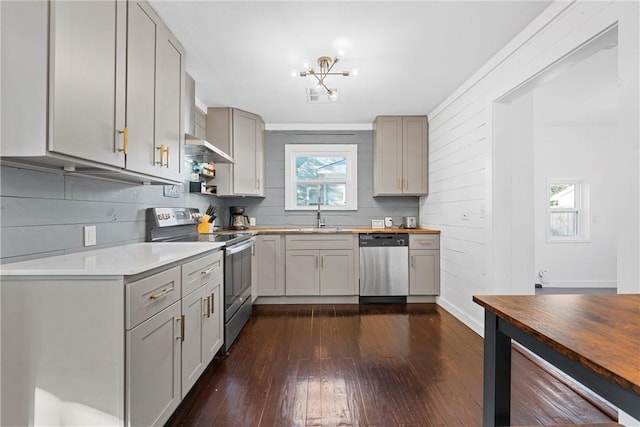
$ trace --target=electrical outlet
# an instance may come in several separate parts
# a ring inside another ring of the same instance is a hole
[[[96,226],[84,226],[84,246],[91,246],[96,245],[97,241],[96,230]]]

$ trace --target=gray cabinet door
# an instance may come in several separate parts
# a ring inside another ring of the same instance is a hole
[[[296,296],[319,295],[319,252],[316,250],[286,250],[286,296]]]
[[[182,102],[184,66],[184,57],[182,48],[163,25],[158,27],[157,51],[156,82],[156,149],[162,146],[160,171],[163,177],[176,180],[180,180],[182,157],[181,151],[183,138],[182,113]]]
[[[127,337],[127,352],[126,375],[128,379],[127,407],[129,425],[136,426],[162,426],[168,419],[178,406],[181,400],[180,386],[181,360],[180,322],[181,304],[177,302],[126,333]]]
[[[128,34],[126,119],[129,141],[126,162],[126,168],[133,171],[152,175],[159,176],[160,151],[156,150],[155,137],[155,79],[157,23],[153,20],[153,15],[146,5],[140,2],[128,2]]]
[[[257,267],[255,280],[259,280],[258,285],[258,296],[281,296],[285,295],[285,285],[284,270],[285,266],[283,246],[283,236],[279,235],[263,235],[257,237],[256,246],[256,259]]]
[[[410,285],[409,287],[410,295],[439,295],[440,291],[440,250],[410,250],[410,273],[409,278]]]
[[[55,152],[124,168],[124,155],[117,150],[122,147],[122,138],[117,132],[124,127],[124,109],[122,103],[124,90],[125,36],[125,3],[117,1],[85,2],[68,1],[64,2],[51,2],[50,31],[50,97],[51,113],[49,149]]]
[[[233,137],[234,157],[235,163],[233,167],[233,190],[235,194],[242,195],[259,195],[259,189],[260,185],[257,167],[258,163],[258,151],[261,141],[258,140],[259,135],[256,129],[260,129],[259,120],[257,116],[240,110],[233,110]]]
[[[411,195],[423,195],[428,193],[428,131],[427,118],[424,116],[410,116],[408,117],[403,117],[403,170],[404,179],[403,188],[403,193]]]
[[[320,295],[332,296],[343,295],[357,295],[354,280],[354,254],[353,250],[329,250],[320,252]]]
[[[208,308],[209,312],[205,320],[205,334],[206,356],[207,365],[214,357],[223,344],[223,331],[224,319],[222,290],[223,275],[217,275],[212,281],[207,284],[207,292]]]
[[[183,328],[184,333],[182,342],[181,395],[183,399],[201,375],[207,365],[206,357],[205,338],[205,321],[208,314],[207,295],[208,297],[206,286],[204,285],[182,299],[181,304],[182,304]]]
[[[403,154],[402,149],[403,133],[403,124],[401,116],[382,116],[377,118],[375,123],[374,150],[374,196],[381,195],[395,195],[402,194],[403,184]]]

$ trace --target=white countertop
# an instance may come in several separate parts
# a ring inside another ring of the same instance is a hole
[[[30,260],[0,265],[0,276],[56,275],[99,276],[122,276],[138,274],[167,264],[181,260],[223,247],[225,243],[213,242],[174,242],[170,243],[141,243],[69,254]]]

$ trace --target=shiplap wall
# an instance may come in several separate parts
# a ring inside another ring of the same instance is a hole
[[[185,206],[199,208],[202,212],[210,203],[218,206],[224,216],[224,201],[214,197],[185,193],[186,185],[181,186],[178,198],[163,197],[163,186],[138,186],[63,174],[55,172],[37,171],[8,166],[0,166],[0,256],[3,263],[27,259],[140,242],[145,240],[145,211],[147,207],[169,206],[174,207]],[[83,229],[84,225],[96,225],[97,246],[83,247]]]
[[[595,36],[617,22],[618,26],[620,105],[619,138],[628,151],[627,164],[619,166],[625,170],[624,184],[629,198],[618,220],[627,233],[618,241],[618,285],[621,292],[640,292],[640,249],[640,228],[638,200],[640,196],[639,160],[638,156],[639,124],[638,91],[640,75],[638,68],[639,33],[638,28],[639,17],[638,2],[611,1],[595,2],[555,2],[512,41],[429,115],[430,123],[430,193],[420,201],[420,224],[424,227],[441,229],[441,295],[437,301],[477,332],[482,334],[483,310],[472,302],[472,295],[504,292],[520,286],[505,282],[511,275],[505,273],[518,261],[511,258],[511,249],[518,244],[518,219],[508,215],[512,208],[511,181],[493,178],[509,171],[512,154],[495,150],[495,131],[494,124],[496,101]],[[500,150],[509,150],[502,145]]]
[[[371,227],[371,219],[384,219],[384,217],[392,217],[395,224],[400,225],[403,216],[418,216],[418,197],[373,197],[373,172],[372,131],[343,131],[337,132],[323,131],[319,132],[307,131],[267,131],[266,136],[266,195],[265,199],[253,198],[226,198],[227,206],[238,205],[245,206],[247,215],[256,218],[258,226],[295,226],[310,227],[316,225],[316,211],[284,211],[285,189],[285,163],[284,144],[356,144],[358,148],[358,211],[323,211],[321,216],[325,218],[327,227],[344,226],[356,226]]]

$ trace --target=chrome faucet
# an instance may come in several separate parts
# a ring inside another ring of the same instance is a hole
[[[321,198],[322,197],[318,196],[317,207],[317,227],[320,228],[325,227],[325,219],[321,217]]]

